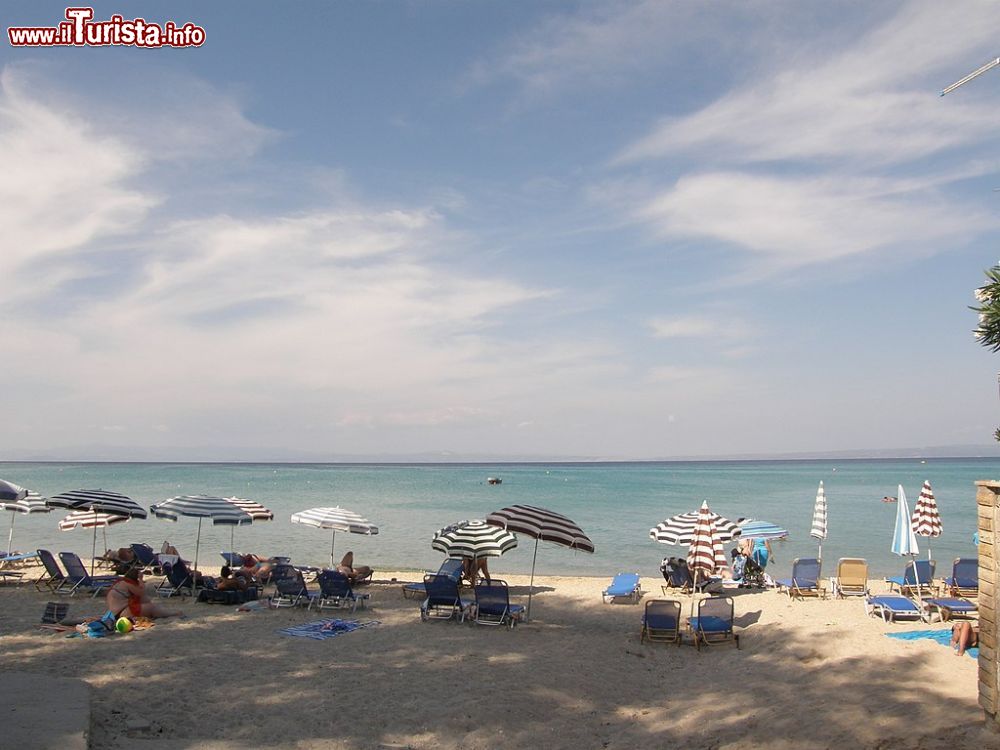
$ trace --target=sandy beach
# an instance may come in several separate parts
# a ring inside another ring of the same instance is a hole
[[[299,608],[237,613],[236,607],[179,601],[187,617],[160,621],[149,630],[101,639],[70,638],[37,628],[47,600],[68,600],[72,616],[98,615],[103,611],[103,600],[39,593],[29,585],[1,589],[0,643],[4,670],[77,677],[92,686],[90,747],[95,748],[402,748],[490,748],[501,746],[576,748],[650,747],[719,748],[981,748],[997,740],[984,726],[976,698],[977,662],[929,640],[899,641],[884,634],[946,625],[888,624],[866,615],[860,600],[791,601],[778,592],[734,592],[742,648],[724,645],[699,653],[690,645],[640,644],[641,604],[603,604],[600,595],[608,579],[538,576],[531,621],[511,630],[444,621],[420,622],[418,601],[403,598],[400,582],[418,580],[415,572],[378,572],[366,610],[318,613]],[[378,625],[324,640],[285,636],[278,629],[329,617],[378,621]],[[526,600],[527,578],[507,575],[515,600]],[[644,576],[645,598],[661,596],[659,579]]]

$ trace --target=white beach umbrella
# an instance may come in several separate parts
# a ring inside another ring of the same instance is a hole
[[[827,503],[822,479],[819,484],[815,501],[812,524],[810,536],[819,539],[818,552],[818,560],[822,561],[822,541],[827,538]]]
[[[935,497],[929,482],[925,480],[922,487],[921,492],[915,505],[911,521],[914,532],[918,535],[929,539],[939,537],[943,531],[943,527]],[[928,541],[928,560],[931,560],[931,547]]]
[[[3,500],[0,504],[0,511],[11,511],[11,521],[9,533],[7,554],[10,555],[12,551],[12,540],[15,520],[18,514],[27,514],[43,512],[49,512],[53,509],[45,504],[45,499],[36,493],[0,479],[0,496]]]
[[[534,574],[539,540],[550,542],[560,546],[590,553],[594,553],[594,544],[575,523],[565,516],[546,509],[525,505],[514,505],[489,514],[485,523],[535,538],[535,544],[533,557],[526,618],[530,618]]]
[[[194,562],[194,570],[197,570],[200,547],[200,538],[202,523],[205,519],[211,520],[213,525],[228,525],[233,526],[253,523],[251,516],[222,497],[202,495],[181,495],[151,506],[150,511],[158,518],[176,523],[181,516],[198,518],[198,529]]]
[[[295,513],[291,517],[290,522],[332,531],[330,562],[331,569],[336,567],[334,552],[335,540],[337,531],[366,535],[375,535],[379,534],[379,528],[355,512],[336,506],[334,507],[319,507]]]
[[[897,513],[891,549],[893,553],[902,556],[915,556],[919,554],[919,549],[915,533],[912,526],[907,501],[903,487],[898,485],[898,496]],[[916,579],[918,598],[920,594],[920,583],[918,571],[915,565],[914,572]]]
[[[73,511],[86,510],[133,518],[147,519],[147,512],[132,499],[119,493],[98,489],[96,490],[75,490],[55,495],[45,499],[46,504],[51,507],[65,508]],[[91,573],[93,573],[96,550],[96,527],[95,525],[92,544],[91,567]]]

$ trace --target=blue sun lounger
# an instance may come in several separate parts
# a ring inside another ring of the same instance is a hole
[[[677,600],[660,600],[646,601],[642,622],[640,641],[660,642],[681,644],[681,604]]]
[[[363,609],[370,596],[368,593],[358,594],[354,592],[350,580],[341,572],[334,570],[322,570],[317,577],[317,581],[320,587],[320,596],[315,598],[309,605],[315,604],[318,611],[329,607],[336,608],[349,604],[352,614],[360,603]]]
[[[454,580],[456,584],[460,584],[463,571],[463,558],[448,558],[444,560],[436,574],[446,576]],[[403,592],[404,598],[426,598],[427,594],[424,582],[418,583],[411,583],[403,585]],[[424,575],[433,575],[432,571],[428,571]]]
[[[964,598],[954,597],[937,597],[924,600],[924,604],[927,606],[928,610],[937,611],[940,615],[942,621],[946,621],[956,617],[965,617],[969,618],[978,616],[978,606],[976,603]]]
[[[424,579],[426,597],[421,606],[421,620],[426,621],[431,618],[446,619],[451,619],[457,615],[462,623],[471,609],[473,602],[460,597],[458,582],[454,579],[445,575],[427,575]]]
[[[954,561],[952,575],[944,580],[944,584],[951,596],[960,597],[973,597],[978,595],[979,586],[978,569],[978,558],[958,558]]]
[[[935,571],[935,562],[931,560],[918,560],[907,563],[903,576],[886,577],[886,581],[889,585],[891,591],[895,588],[905,596],[928,594],[933,594],[933,583]]]
[[[605,603],[609,603],[619,598],[627,598],[637,603],[641,594],[640,577],[638,573],[629,573],[623,572],[616,574],[611,583],[602,593],[602,598]]]
[[[702,644],[713,645],[733,641],[739,650],[739,635],[734,632],[734,602],[732,597],[710,597],[699,602],[698,609],[698,616],[689,618],[689,625],[695,640],[695,645],[699,651]]]
[[[510,603],[508,585],[505,581],[494,579],[488,583],[479,583],[474,586],[475,602],[475,623],[490,625],[507,625],[510,630],[514,628],[524,615],[524,606]]]
[[[60,552],[59,557],[67,573],[65,586],[59,592],[64,591],[72,595],[77,591],[90,591],[95,597],[98,592],[107,590],[118,580],[118,576],[93,576],[89,574],[81,559],[76,553],[68,552]]]
[[[779,590],[783,587],[791,598],[810,596],[825,597],[825,591],[820,587],[819,582],[821,570],[821,562],[814,558],[798,558],[793,561],[791,578],[781,579],[775,581]]]
[[[866,612],[871,615],[879,614],[885,622],[895,622],[897,618],[906,618],[923,619],[923,612],[915,602],[902,595],[886,595],[870,596],[866,598]]]

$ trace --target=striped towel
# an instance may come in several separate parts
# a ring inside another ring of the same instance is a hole
[[[376,620],[367,621],[332,619],[325,619],[278,630],[279,634],[323,640],[359,629],[376,626],[381,623]]]

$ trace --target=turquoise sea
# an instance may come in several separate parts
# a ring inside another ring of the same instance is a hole
[[[290,524],[291,513],[313,507],[339,505],[359,513],[381,527],[378,536],[336,534],[337,556],[353,548],[358,563],[385,570],[437,568],[441,555],[430,548],[431,535],[441,527],[466,518],[478,518],[511,504],[534,504],[572,517],[596,543],[593,556],[542,543],[538,553],[538,573],[608,576],[621,569],[657,577],[660,558],[686,551],[649,540],[649,528],[671,515],[696,509],[706,499],[713,510],[729,518],[752,517],[777,523],[790,530],[790,539],[775,544],[771,574],[787,574],[795,556],[816,556],[817,541],[808,536],[818,482],[824,480],[828,504],[829,536],[823,544],[824,571],[829,573],[840,556],[866,557],[875,575],[900,574],[905,563],[889,551],[897,506],[880,501],[902,484],[912,509],[924,480],[930,480],[942,515],[944,535],[929,542],[940,573],[958,556],[975,556],[975,480],[1000,478],[1000,459],[948,459],[931,459],[616,463],[556,464],[175,464],[135,463],[0,463],[0,477],[47,495],[75,489],[107,489],[126,494],[144,506],[181,494],[237,495],[257,501],[275,511],[275,520],[235,529],[237,549],[262,554],[288,554],[299,564],[322,564],[329,559],[331,532]],[[16,518],[14,547],[23,550],[41,547],[90,555],[91,531],[57,531],[61,511]],[[189,557],[194,555],[197,520],[184,518],[177,524],[152,518],[113,526],[107,530],[109,547],[143,540],[158,548],[167,539]],[[210,565],[222,564],[218,552],[230,549],[230,527],[204,526],[200,559]],[[530,571],[534,540],[522,539],[519,547],[489,565],[495,574]],[[10,514],[1,514],[0,535],[6,537]],[[487,485],[487,476],[502,477],[502,485]],[[928,540],[920,538],[922,556]]]

